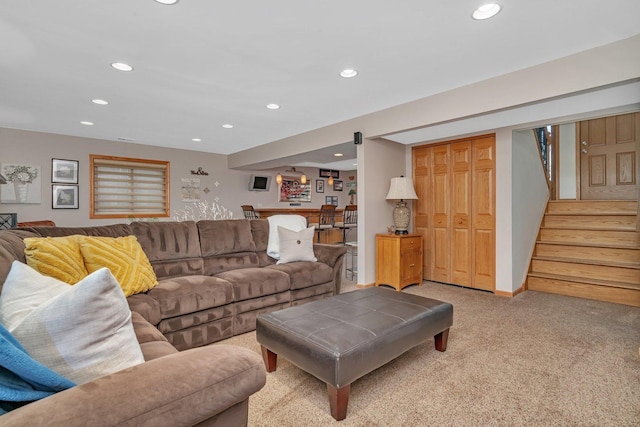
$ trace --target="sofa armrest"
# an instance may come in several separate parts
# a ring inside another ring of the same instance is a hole
[[[228,345],[213,345],[184,351],[147,362],[72,388],[14,410],[2,416],[1,422],[3,426],[47,425],[52,426],[122,426],[195,425],[212,417],[230,407],[243,401],[263,387],[266,381],[266,374],[262,359],[257,353],[241,347]]]
[[[322,262],[334,268],[340,257],[346,253],[346,247],[342,246],[331,245],[325,244],[313,244],[314,254],[319,262]]]

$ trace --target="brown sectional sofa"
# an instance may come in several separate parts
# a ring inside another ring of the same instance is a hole
[[[270,228],[266,219],[248,220],[214,220],[176,222],[138,222],[91,227],[36,227],[0,231],[0,291],[13,260],[25,262],[23,238],[38,236],[63,236],[76,234],[113,237],[135,235],[152,264],[159,283],[150,291],[128,297],[135,331],[146,361],[142,364],[73,388],[8,413],[0,421],[9,425],[44,422],[52,425],[245,425],[247,421],[248,397],[262,387],[266,380],[261,358],[250,350],[228,345],[203,346],[255,329],[258,314],[323,298],[340,292],[344,247],[327,245],[313,245],[318,262],[297,262],[278,265],[266,252]],[[184,387],[174,387],[177,378]],[[128,410],[118,412],[123,405]]]

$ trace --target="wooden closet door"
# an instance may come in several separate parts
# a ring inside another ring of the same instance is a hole
[[[495,291],[495,135],[472,140],[472,178],[473,182],[472,195],[472,254],[472,286],[476,288]]]
[[[414,217],[414,229],[416,234],[420,234],[423,238],[423,242],[431,242],[432,238],[431,225],[431,219],[429,194],[432,194],[431,187],[431,148],[427,147],[413,148],[413,162],[414,186],[419,198],[412,203],[412,209]],[[431,267],[432,245],[423,243],[423,271],[422,276],[424,279],[431,280]]]
[[[452,246],[451,255],[451,277],[452,283],[471,287],[471,252],[471,244],[472,240],[471,231],[471,142],[460,142],[451,145],[451,175],[452,179],[451,192],[451,242]]]
[[[432,206],[432,217],[433,221],[431,245],[432,255],[431,259],[432,275],[432,280],[451,283],[451,237],[450,228],[451,224],[450,213],[450,184],[451,180],[450,149],[450,145],[437,146],[432,148],[432,176],[431,185],[432,191],[429,198]]]
[[[491,291],[495,290],[495,135],[471,138],[434,146],[417,147],[413,149],[414,183],[419,199],[414,202],[414,230],[423,236],[424,247],[423,254],[424,260],[423,279],[457,284]]]

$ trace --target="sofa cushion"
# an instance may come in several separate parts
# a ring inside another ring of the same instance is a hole
[[[132,322],[135,333],[145,360],[146,361],[152,360],[161,357],[178,352],[176,348],[171,345],[158,329],[153,326],[137,312],[132,312]]]
[[[27,230],[21,229],[12,229],[8,230],[0,230],[0,292],[4,282],[11,268],[12,262],[15,260],[26,263],[24,251],[25,246],[24,245],[23,239],[29,237],[37,237],[37,234]]]
[[[236,253],[247,252],[255,252],[255,245],[251,231],[251,225],[250,221],[244,220],[202,220],[197,222],[197,226],[199,231],[202,256],[206,258],[213,256]]]
[[[198,312],[207,309],[226,305],[233,302],[233,292],[232,285],[221,278],[200,275],[198,276],[188,276],[177,278],[163,280],[155,287],[146,294],[158,302],[162,319],[172,318],[186,314]]]
[[[119,285],[108,269],[104,268],[91,274],[73,286],[41,274],[24,264],[14,261],[0,297],[0,319],[34,359],[74,382],[81,384],[94,379],[145,362],[131,322],[131,313]]]
[[[315,228],[311,227],[298,231],[293,231],[283,227],[279,226],[278,227],[280,257],[277,264],[283,264],[298,261],[309,261],[314,262],[318,259],[314,256],[313,245],[313,241]]]
[[[202,263],[198,228],[194,221],[174,222],[162,222],[133,222],[131,226],[133,233],[145,252],[159,279],[178,277],[185,275],[202,275]]]
[[[153,269],[146,255],[135,236],[130,236],[113,238],[109,237],[85,236],[78,236],[81,252],[88,272],[93,272],[104,267],[108,268],[118,281],[126,296],[146,291],[156,286],[158,282]]]
[[[161,310],[159,302],[146,293],[139,293],[126,298],[131,311],[139,314],[152,325],[157,326],[161,319]]]
[[[205,275],[216,275],[223,272],[232,270],[256,267],[260,265],[256,253],[252,252],[244,252],[238,253],[220,255],[208,257],[203,260],[203,271]]]
[[[221,273],[215,276],[225,280],[231,284],[233,288],[233,294],[235,302],[259,297],[278,293],[288,291],[290,287],[289,275],[281,271],[268,268],[247,268],[239,270],[234,270]]]
[[[324,263],[303,261],[304,262],[293,262],[285,264],[272,265],[265,267],[267,269],[280,271],[285,273],[290,277],[291,289],[300,289],[333,281],[333,269],[325,264]]]
[[[76,283],[88,275],[76,236],[65,236],[63,237],[37,237],[24,239],[26,260],[28,265],[42,274],[52,277],[72,285]]]

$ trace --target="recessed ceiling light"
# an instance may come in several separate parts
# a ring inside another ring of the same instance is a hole
[[[223,124],[222,127],[226,129],[232,129],[234,126],[231,124]]]
[[[352,69],[345,69],[340,72],[340,76],[341,76],[345,78],[350,78],[355,77],[358,73],[356,70]]]
[[[341,153],[335,153],[334,156],[337,157],[341,157],[344,155]]]
[[[100,99],[94,99],[91,101],[95,104],[100,105],[108,105],[109,103],[108,101]]]
[[[125,63],[117,62],[111,63],[111,65],[114,69],[121,71],[132,71],[133,69],[133,67]]]
[[[164,5],[173,5],[177,3],[178,3],[179,0],[155,0],[155,1]]]
[[[203,140],[200,138],[192,138],[192,141],[195,142],[200,142]]]
[[[89,121],[81,121],[80,123],[83,125],[90,126],[94,125],[94,123]]]
[[[280,105],[273,103],[271,103],[266,105],[266,108],[273,110],[276,110],[280,108]]]
[[[490,18],[494,16],[501,10],[501,6],[496,3],[490,3],[483,5],[478,8],[473,12],[472,17],[477,20],[482,20]]]

